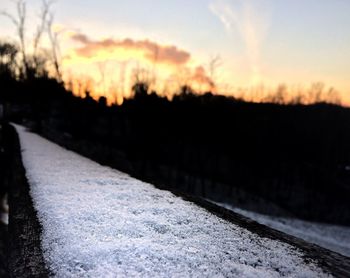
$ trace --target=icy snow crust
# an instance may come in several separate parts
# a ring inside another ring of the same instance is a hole
[[[47,265],[55,276],[60,277],[248,277],[323,277],[327,275],[312,263],[306,264],[300,251],[286,244],[257,236],[246,230],[214,216],[203,209],[166,191],[158,190],[153,186],[135,179],[123,173],[101,165],[62,148],[34,134],[25,131],[22,127],[16,126],[20,138],[23,161],[30,186],[30,190],[38,216],[43,228],[42,239],[42,247]]]
[[[305,240],[346,256],[350,257],[350,229],[349,227],[320,223],[316,223],[297,219],[265,215],[241,209],[230,205],[217,203],[217,204],[235,212],[245,216],[257,222],[283,232]]]

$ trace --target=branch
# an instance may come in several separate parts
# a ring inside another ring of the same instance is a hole
[[[34,44],[33,42],[34,50],[34,56],[36,55],[37,49],[39,45],[41,38],[46,26],[46,23],[49,12],[52,2],[53,1],[49,1],[43,0],[42,3],[41,13],[39,15],[40,20],[40,24],[38,25],[36,33],[34,37]]]
[[[13,16],[7,12],[5,11],[1,11],[0,14],[1,15],[6,17],[10,19],[15,26],[18,27],[19,23],[14,16]]]

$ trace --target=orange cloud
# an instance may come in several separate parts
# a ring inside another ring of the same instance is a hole
[[[175,46],[166,46],[147,40],[135,40],[128,38],[122,40],[108,39],[98,40],[94,40],[90,39],[87,35],[80,33],[76,33],[71,36],[71,39],[84,45],[82,47],[75,49],[76,55],[89,58],[95,56],[98,52],[102,50],[111,52],[118,49],[127,50],[134,50],[142,52],[144,58],[149,61],[154,62],[167,64],[174,65],[183,65],[187,64],[190,60],[191,56],[188,52],[180,49]]]
[[[80,33],[72,33],[68,36],[72,41],[78,44],[66,54],[63,66],[67,74],[65,78],[69,79],[78,79],[77,84],[73,89],[74,93],[78,95],[84,95],[85,86],[82,86],[80,80],[85,76],[90,78],[89,86],[89,91],[93,97],[106,96],[110,104],[115,101],[121,103],[123,99],[132,96],[131,88],[135,81],[135,71],[151,84],[152,90],[161,91],[169,96],[174,93],[183,85],[188,85],[198,92],[203,92],[211,90],[215,90],[216,86],[204,67],[199,65],[191,55],[192,54],[173,45],[164,45],[148,40],[140,40],[127,38],[120,40],[110,38],[97,40],[92,38],[85,34]],[[75,78],[71,76],[74,73]]]

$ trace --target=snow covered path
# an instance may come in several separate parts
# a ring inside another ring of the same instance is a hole
[[[125,174],[101,165],[62,148],[34,134],[27,132],[20,126],[16,126],[20,139],[23,160],[34,204],[43,228],[42,247],[48,267],[58,277],[220,277],[321,277],[328,276],[312,263],[305,264],[301,252],[287,244],[260,237],[240,227],[214,216],[205,210],[168,192],[157,189],[153,186],[130,177]]]

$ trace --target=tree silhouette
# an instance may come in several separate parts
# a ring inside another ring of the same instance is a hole
[[[8,78],[16,78],[16,69],[17,71],[16,57],[18,53],[18,50],[16,46],[12,44],[5,42],[0,42],[0,74],[3,78],[5,76]]]
[[[18,0],[15,2],[17,15],[8,14],[10,13],[3,11],[2,10],[1,14],[9,18],[15,26],[16,28],[16,32],[18,36],[20,43],[20,50],[22,57],[22,63],[23,67],[21,72],[23,77],[26,78],[29,65],[28,65],[26,48],[25,35],[26,12],[26,2],[23,0]]]

